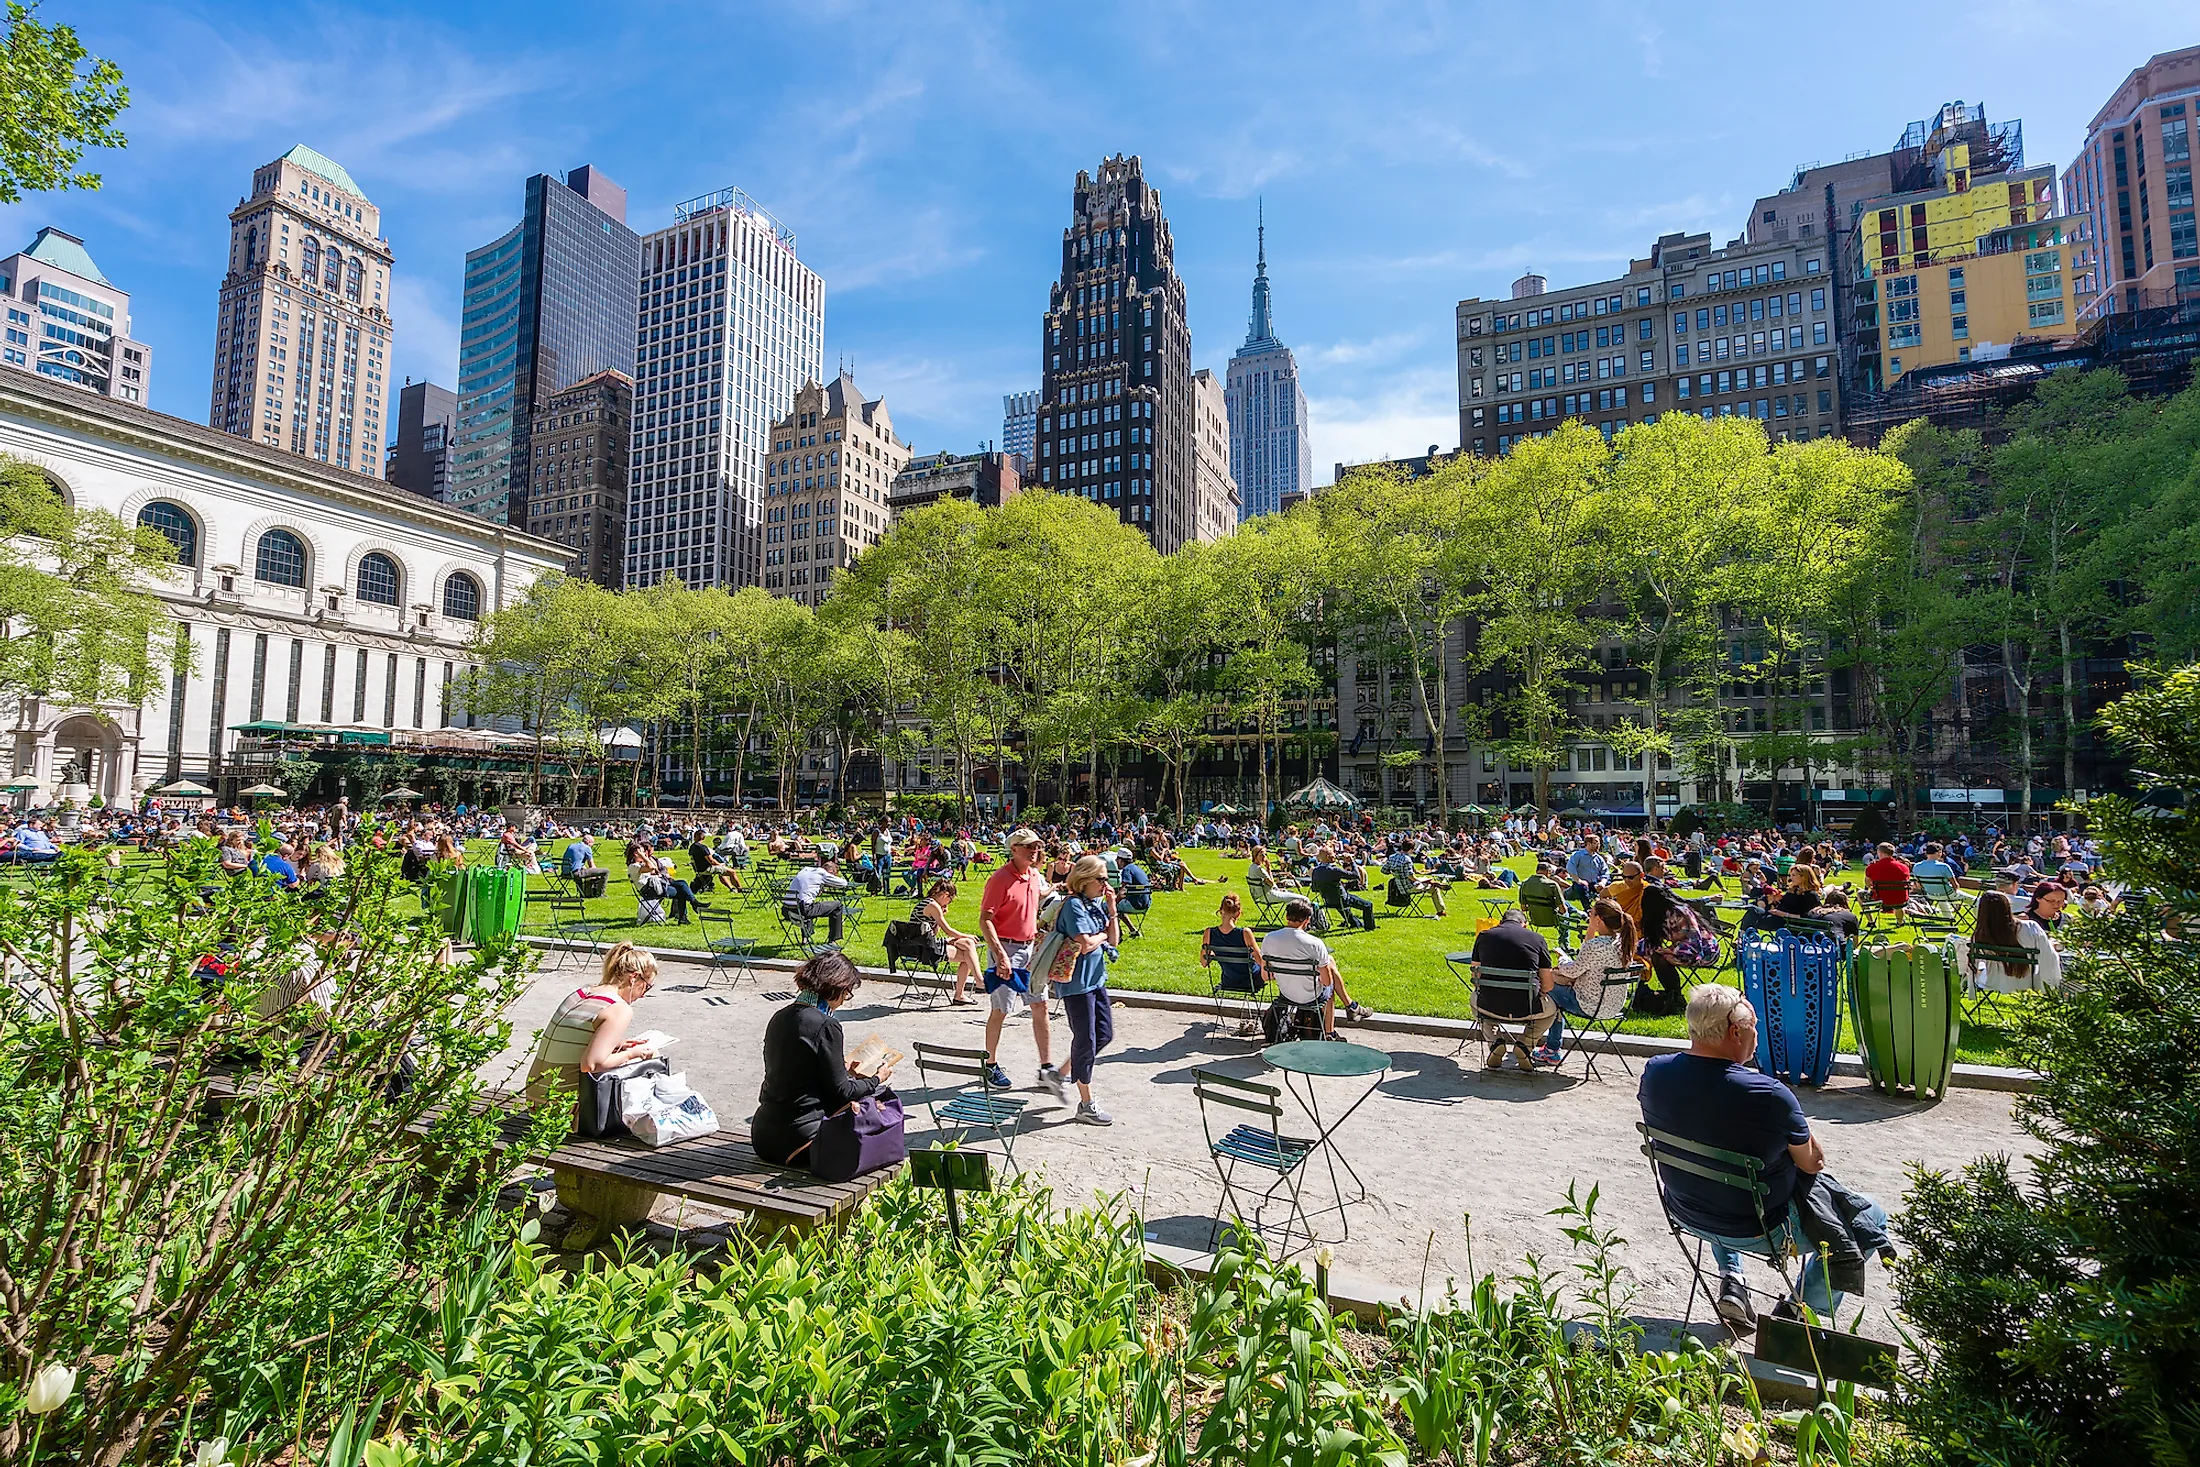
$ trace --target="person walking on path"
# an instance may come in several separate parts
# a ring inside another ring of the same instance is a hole
[[[1056,916],[1056,927],[1064,936],[1048,979],[1050,990],[1060,1000],[1072,1034],[1069,1077],[1077,1086],[1079,1098],[1075,1114],[1077,1122],[1099,1126],[1112,1125],[1113,1119],[1094,1099],[1091,1083],[1098,1053],[1113,1041],[1112,1002],[1106,986],[1106,967],[1119,947],[1120,931],[1116,895],[1108,883],[1105,864],[1096,854],[1080,857],[1067,881],[1070,895]],[[1058,1076],[1048,1088],[1066,1103]]]
[[[984,978],[989,1007],[986,1024],[987,1083],[994,1088],[1008,1089],[1013,1083],[998,1061],[1000,1039],[1006,1020],[1028,1009],[1032,1016],[1034,1041],[1039,1061],[1039,1082],[1060,1099],[1066,1092],[1053,1062],[1044,988],[1035,989],[1030,967],[1041,908],[1052,893],[1051,883],[1034,868],[1042,847],[1039,835],[1027,827],[1020,827],[1008,837],[1008,860],[986,879],[980,899],[980,929],[991,961]]]

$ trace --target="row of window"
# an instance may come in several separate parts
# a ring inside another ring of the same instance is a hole
[[[254,576],[259,582],[303,590],[309,579],[309,553],[301,535],[280,527],[263,532],[254,548]],[[159,532],[173,545],[179,564],[199,566],[199,529],[195,516],[173,501],[157,500],[146,503],[137,516],[138,527]],[[386,552],[371,551],[360,559],[354,591],[360,601],[394,607],[401,603],[402,575],[397,561]],[[481,583],[468,572],[454,572],[445,578],[441,598],[443,616],[469,621],[479,620],[482,603]]]

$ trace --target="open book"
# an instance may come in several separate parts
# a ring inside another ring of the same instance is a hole
[[[650,1030],[629,1037],[630,1042],[650,1048],[660,1055],[669,1047],[678,1042],[676,1037],[668,1035],[660,1031]]]
[[[881,1070],[896,1066],[907,1056],[889,1045],[883,1038],[875,1034],[865,1038],[848,1056],[851,1072],[868,1077],[876,1076]]]

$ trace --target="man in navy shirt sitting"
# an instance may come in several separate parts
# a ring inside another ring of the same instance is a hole
[[[1825,1157],[1795,1096],[1785,1084],[1750,1067],[1757,1050],[1757,1014],[1738,990],[1724,985],[1702,985],[1691,994],[1686,1011],[1690,1051],[1656,1057],[1645,1066],[1637,1095],[1648,1127],[1701,1144],[1756,1157],[1763,1163],[1759,1179],[1769,1188],[1761,1214],[1775,1234],[1787,1225],[1799,1250],[1810,1253],[1802,1272],[1801,1297],[1829,1321],[1839,1303],[1791,1205],[1804,1178],[1824,1170]],[[1746,1191],[1675,1168],[1661,1172],[1667,1204],[1682,1226],[1710,1240],[1722,1274],[1718,1313],[1741,1330],[1756,1324],[1743,1272],[1742,1249],[1765,1253],[1759,1220]],[[1864,1218],[1883,1234],[1887,1217],[1875,1202],[1867,1205]]]

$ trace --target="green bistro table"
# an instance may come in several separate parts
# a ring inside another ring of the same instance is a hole
[[[1516,901],[1514,890],[1507,888],[1491,889],[1477,888],[1475,892],[1476,898],[1484,908],[1485,916],[1495,916]]]
[[[1379,1087],[1391,1066],[1390,1056],[1383,1051],[1355,1043],[1317,1040],[1288,1042],[1266,1047],[1261,1053],[1264,1061],[1283,1073],[1285,1085],[1315,1127],[1314,1145],[1325,1157],[1342,1232],[1339,1241],[1350,1238],[1348,1207],[1367,1201],[1367,1187],[1334,1139],[1343,1125]],[[1365,1088],[1334,1120],[1324,1121],[1315,1084],[1316,1080],[1367,1080]],[[1340,1164],[1354,1186],[1348,1197],[1338,1170]]]

